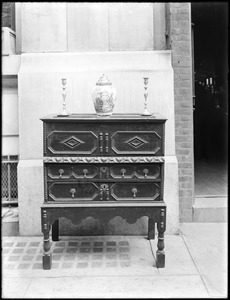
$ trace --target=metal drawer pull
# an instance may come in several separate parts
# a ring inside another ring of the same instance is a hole
[[[101,186],[100,191],[100,201],[104,200],[103,199],[103,191]]]
[[[83,169],[84,178],[86,178],[86,176],[88,172],[88,170],[87,169]]]
[[[108,133],[105,133],[105,152],[108,152]]]
[[[59,177],[62,178],[62,173],[63,175],[64,171],[63,169],[59,169]]]
[[[147,176],[149,172],[149,170],[148,169],[144,169],[143,172],[146,179],[147,177]]]
[[[136,198],[137,190],[138,189],[134,188],[132,190],[133,194],[133,198]]]
[[[99,149],[101,150],[99,150],[101,154],[103,151],[103,133],[100,133],[99,136]]]
[[[70,191],[71,195],[72,193],[72,198],[74,198],[74,194],[76,193],[76,189],[72,188]]]
[[[125,175],[124,174],[126,173],[126,169],[122,168],[124,169],[121,169],[122,177],[124,178]]]
[[[106,200],[109,201],[109,189],[107,187],[106,192]]]

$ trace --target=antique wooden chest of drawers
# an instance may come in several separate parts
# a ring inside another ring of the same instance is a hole
[[[42,118],[44,131],[44,203],[41,208],[42,228],[44,239],[43,269],[51,269],[51,259],[49,235],[52,226],[52,240],[58,240],[58,218],[63,217],[69,218],[74,224],[80,223],[84,218],[91,216],[105,223],[116,216],[124,217],[129,223],[135,223],[137,219],[143,216],[147,216],[149,220],[148,229],[148,239],[155,239],[155,223],[157,223],[158,235],[156,262],[157,267],[164,267],[165,263],[164,242],[164,234],[166,223],[166,205],[163,198],[164,184],[164,168],[165,118],[158,114],[148,117],[132,114],[115,114],[107,118],[100,118],[95,114],[73,114],[67,117],[49,116]]]

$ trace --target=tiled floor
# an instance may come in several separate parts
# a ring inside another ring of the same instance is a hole
[[[3,275],[2,288],[3,298],[197,298],[224,297],[227,290],[226,261],[226,243],[221,241],[226,240],[226,224],[193,224],[182,228],[184,233],[179,235],[165,235],[166,267],[161,269],[156,269],[155,255],[157,247],[157,239],[149,241],[145,236],[107,236],[85,237],[61,237],[60,242],[52,242],[51,248],[53,257],[52,270],[42,270],[42,237],[2,237],[2,252],[3,262],[2,267]]]
[[[10,276],[12,270],[23,276],[30,274],[30,276],[41,276],[48,273],[54,276],[59,276],[64,274],[81,275],[86,274],[90,270],[90,274],[97,274],[99,269],[101,275],[116,274],[117,271],[123,274],[129,274],[131,268],[133,273],[139,274],[139,267],[145,268],[145,274],[154,273],[158,273],[158,269],[154,268],[155,264],[155,259],[151,251],[150,243],[146,238],[136,237],[85,237],[74,238],[62,237],[60,241],[56,242],[51,242],[52,264],[51,270],[43,270],[42,265],[43,242],[41,237],[24,238],[22,242],[20,237],[11,237],[10,240],[5,239],[3,246],[3,261],[4,273]]]
[[[65,241],[53,242],[52,245],[51,250],[53,254],[52,259],[53,263],[51,268],[61,268],[65,269],[76,268],[85,268],[90,267],[94,268],[109,267],[121,266],[121,267],[130,265],[130,249],[128,240],[120,241],[119,242],[113,241],[103,242],[105,241]],[[5,242],[3,245],[3,250],[4,268],[8,270],[17,269],[19,270],[24,269],[42,269],[42,255],[43,251],[42,246],[42,241],[38,242]]]

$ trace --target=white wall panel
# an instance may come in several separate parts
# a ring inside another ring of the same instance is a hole
[[[5,93],[3,90],[2,99],[2,135],[18,135],[19,131],[18,126],[18,97],[17,93]]]
[[[54,52],[67,51],[67,43],[66,12],[66,3],[50,2],[42,2],[38,3],[34,2],[28,2],[26,3],[22,3],[21,8],[21,50],[23,53],[36,52]]]
[[[153,44],[153,3],[109,3],[109,50],[153,50],[154,45]]]
[[[2,155],[19,155],[19,137],[17,136],[10,136],[4,137],[3,135],[2,140]]]
[[[68,51],[85,51],[108,50],[108,11],[108,4],[104,3],[67,3],[67,18],[68,26],[67,24],[68,36]]]

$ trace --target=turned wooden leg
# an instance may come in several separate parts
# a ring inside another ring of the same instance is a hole
[[[50,251],[50,242],[49,235],[51,227],[48,223],[47,212],[48,211],[44,210],[42,212],[42,229],[44,238],[43,245],[43,251],[44,249],[43,256],[43,268],[44,270],[48,270],[51,269],[52,261],[52,255]]]
[[[57,219],[52,226],[52,241],[59,241],[59,219]]]
[[[155,239],[155,224],[154,219],[150,218],[148,220],[148,237],[149,241],[151,239]]]
[[[164,268],[165,266],[165,255],[164,246],[165,248],[164,241],[165,224],[166,220],[166,213],[165,209],[161,209],[160,216],[160,222],[157,223],[158,235],[158,239],[156,255],[156,267],[159,268]]]

